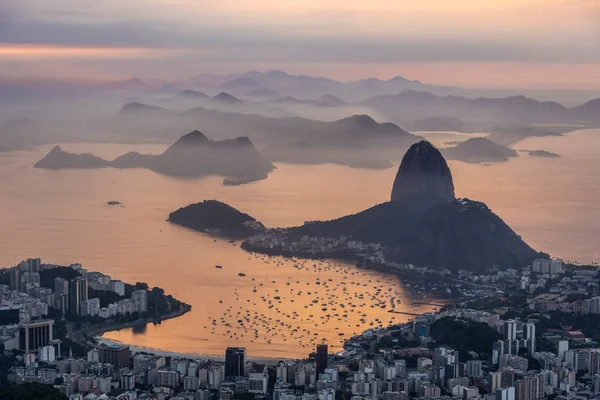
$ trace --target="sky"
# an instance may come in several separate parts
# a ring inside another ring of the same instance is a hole
[[[292,73],[327,76],[341,81],[371,77],[388,78],[398,75],[428,83],[487,88],[549,88],[600,89],[600,0],[125,0],[0,0],[0,81],[44,79],[95,81],[133,77],[176,80],[202,73],[232,73],[250,70],[282,69]]]

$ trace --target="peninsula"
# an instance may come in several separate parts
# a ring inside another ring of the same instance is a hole
[[[180,316],[190,311],[191,306],[178,300],[159,287],[151,287],[142,281],[131,284],[114,279],[101,273],[84,269],[81,264],[73,264],[66,266],[44,263],[38,258],[25,260],[13,267],[0,270],[0,285],[6,285],[9,289],[0,298],[4,304],[11,304],[19,309],[22,316],[33,316],[44,318],[44,322],[53,325],[54,337],[63,345],[58,347],[56,356],[67,355],[70,350],[78,354],[84,354],[91,348],[97,345],[96,338],[105,332],[151,323],[159,323],[164,320]],[[35,284],[25,284],[14,278],[22,276],[35,276]],[[19,293],[11,295],[11,290]]]
[[[355,214],[329,221],[312,221],[300,226],[288,228],[267,229],[247,239],[242,245],[245,250],[273,255],[296,256],[320,258],[328,257],[350,259],[363,263],[391,266],[411,265],[441,270],[457,271],[462,269],[481,272],[509,268],[519,268],[542,255],[530,247],[505,223],[483,203],[466,199],[456,199],[451,172],[440,151],[425,140],[413,145],[404,156],[393,186],[391,200]],[[196,214],[187,217],[179,211],[181,219],[168,221],[196,229]],[[239,211],[228,210],[223,217],[231,214],[238,215]],[[201,225],[204,231],[209,221],[203,219]],[[239,233],[248,234],[246,230],[238,225]]]

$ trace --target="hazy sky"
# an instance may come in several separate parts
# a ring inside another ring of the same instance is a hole
[[[344,80],[368,77],[388,78],[398,75],[431,83],[484,87],[600,88],[600,0],[0,0],[0,79],[47,78],[100,80],[130,77],[176,79],[201,73],[241,72],[252,69],[283,69],[289,72],[322,75]]]

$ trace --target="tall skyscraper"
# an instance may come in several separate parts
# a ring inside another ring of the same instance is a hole
[[[19,326],[19,348],[27,353],[36,352],[40,347],[47,346],[53,339],[53,328],[54,320],[42,320],[40,321],[36,321],[24,323]]]
[[[226,349],[225,370],[225,376],[226,380],[235,380],[239,378],[244,376],[244,368],[246,352],[246,348],[236,347],[229,347]]]
[[[86,278],[82,277],[78,277],[70,281],[69,288],[69,311],[73,314],[81,315],[81,302],[88,300],[88,283]]]
[[[324,344],[318,344],[316,350],[316,377],[318,381],[320,374],[324,373],[325,369],[327,368],[328,352],[328,345]]]
[[[536,333],[535,328],[535,324],[530,322],[527,323],[523,325],[523,335],[524,339],[535,339],[535,335]]]
[[[14,267],[9,270],[10,280],[10,289],[12,290],[19,291],[20,287],[20,270],[18,267]]]
[[[504,322],[503,330],[504,340],[509,341],[516,340],[517,334],[517,321],[515,320],[508,320]]]

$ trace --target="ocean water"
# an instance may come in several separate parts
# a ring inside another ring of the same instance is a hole
[[[275,259],[247,254],[238,245],[164,222],[171,210],[206,199],[220,199],[272,227],[300,224],[307,220],[329,219],[356,212],[388,199],[397,167],[384,170],[364,170],[332,165],[313,166],[280,164],[267,180],[235,187],[222,186],[222,178],[181,179],[163,176],[146,170],[123,170],[111,169],[48,171],[31,168],[51,147],[44,146],[34,150],[0,154],[0,266],[10,267],[25,257],[40,256],[45,262],[64,263],[80,262],[86,267],[128,282],[142,281],[161,288],[193,306],[192,312],[161,324],[107,333],[104,337],[144,346],[174,351],[219,355],[227,345],[247,346],[249,355],[260,357],[302,357],[313,351],[315,342],[327,341],[335,350],[346,338],[367,328],[407,320],[407,315],[388,313],[393,303],[397,311],[424,313],[435,306],[410,304],[415,300],[429,303],[444,302],[445,289],[430,289],[428,293],[417,283],[354,268],[346,263]],[[484,201],[533,247],[564,259],[585,262],[600,259],[600,130],[586,130],[560,137],[532,138],[512,146],[516,149],[549,150],[563,156],[555,159],[531,157],[524,153],[509,162],[487,165],[450,162],[458,196]],[[110,159],[133,150],[158,154],[166,147],[159,145],[77,144],[62,144],[67,151],[90,152]],[[106,205],[109,200],[122,201],[123,207]],[[453,140],[436,133],[433,141]]]

